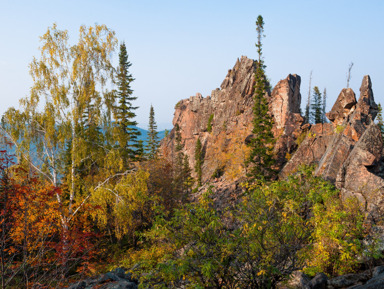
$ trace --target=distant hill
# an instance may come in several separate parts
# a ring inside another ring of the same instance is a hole
[[[137,127],[136,127],[141,134],[138,139],[143,141],[144,145],[146,145],[148,132],[147,130]],[[158,132],[159,140],[162,140],[164,138],[165,134],[165,130]]]

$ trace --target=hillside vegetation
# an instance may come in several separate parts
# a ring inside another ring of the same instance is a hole
[[[351,89],[343,90],[330,113],[325,114],[325,97],[315,86],[312,104],[309,100],[307,119],[300,114],[300,76],[292,75],[281,81],[272,90],[267,79],[262,53],[264,19],[260,15],[256,21],[258,61],[242,57],[228,73],[220,89],[213,90],[211,97],[204,98],[200,95],[179,102],[175,109],[174,129],[164,135],[158,134],[153,106],[149,115],[148,137],[144,138],[135,120],[138,100],[131,87],[134,78],[129,71],[131,65],[124,42],[119,45],[119,64],[114,68],[111,58],[118,45],[114,32],[103,25],[81,26],[79,42],[69,45],[67,32],[52,25],[41,38],[41,55],[30,63],[33,84],[30,95],[22,100],[20,109],[9,108],[2,118],[0,130],[3,140],[0,156],[0,278],[2,288],[62,288],[71,284],[72,288],[85,288],[85,279],[117,268],[121,278],[101,277],[103,288],[112,288],[128,274],[126,286],[147,288],[285,288],[294,273],[300,271],[312,277],[321,272],[332,277],[372,267],[382,256],[382,229],[381,199],[383,187],[383,123],[376,125],[373,121],[379,110],[374,100],[369,76],[364,77],[359,102]]]

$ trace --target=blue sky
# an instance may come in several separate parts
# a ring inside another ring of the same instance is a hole
[[[77,41],[79,25],[105,24],[116,32],[117,39],[126,43],[129,59],[132,63],[131,71],[136,80],[133,85],[138,104],[137,119],[140,127],[147,128],[150,104],[154,105],[158,128],[170,128],[175,104],[181,99],[186,98],[199,92],[206,96],[219,87],[227,72],[241,55],[257,58],[255,44],[256,39],[255,20],[260,13],[265,21],[264,57],[268,75],[273,85],[291,73],[299,74],[302,78],[301,92],[305,103],[308,91],[309,72],[313,70],[312,84],[327,89],[328,101],[327,109],[330,109],[342,88],[346,86],[346,75],[349,63],[354,63],[350,85],[358,96],[362,77],[367,74],[371,75],[376,102],[384,103],[384,1],[379,0],[361,1],[351,0],[323,1],[307,0],[303,1],[217,0],[161,0],[111,0],[107,1],[91,0],[72,1],[36,0],[32,1],[0,0],[0,115],[10,106],[18,107],[18,100],[28,95],[32,82],[27,68],[34,55],[39,56],[39,38],[55,21],[59,28],[68,30],[72,41]]]

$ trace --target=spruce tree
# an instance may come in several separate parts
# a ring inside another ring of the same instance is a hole
[[[175,192],[183,198],[185,197],[185,193],[189,192],[193,182],[191,176],[191,169],[190,171],[188,156],[183,153],[184,146],[182,142],[182,139],[179,125],[177,123],[175,126],[175,132],[174,155],[175,157],[173,170],[174,174],[173,187]]]
[[[312,121],[317,124],[318,123],[322,123],[323,119],[323,102],[321,93],[318,87],[316,85],[313,90],[312,100],[311,105],[311,109],[310,113]]]
[[[382,112],[382,107],[380,103],[378,105],[378,112],[376,120],[377,120],[377,124],[381,132],[381,134],[384,140],[384,124]]]
[[[191,175],[191,169],[189,163],[189,159],[187,154],[184,154],[183,164],[182,173],[182,177],[183,183],[182,181],[183,187],[183,191],[184,193],[188,193],[190,192],[193,185],[194,181]]]
[[[197,181],[199,186],[201,186],[202,182],[202,165],[203,161],[202,146],[200,139],[198,138],[196,143],[195,150],[195,171],[197,175]]]
[[[326,99],[327,97],[326,88],[324,88],[323,95],[322,110],[322,123],[327,123],[327,119],[325,113],[326,115]]]
[[[262,40],[264,29],[264,22],[262,16],[259,15],[256,22],[256,28],[258,35],[258,41],[256,44],[258,55],[258,59],[255,72],[255,76],[253,116],[253,131],[254,136],[250,143],[251,151],[248,163],[250,170],[249,176],[254,180],[258,180],[271,179],[275,172],[273,168],[275,161],[273,152],[275,140],[272,132],[273,120],[269,113],[268,104],[265,95],[269,89],[269,87],[266,79],[264,62],[262,56]]]
[[[310,72],[309,83],[308,95],[307,102],[305,112],[305,123],[309,123],[310,121],[310,112],[311,106],[310,108],[311,98],[311,85],[312,75],[312,71]]]
[[[129,71],[130,66],[132,65],[128,60],[128,55],[126,49],[125,43],[120,44],[119,62],[117,80],[117,100],[118,104],[115,108],[115,117],[117,125],[117,140],[122,151],[122,155],[127,161],[132,160],[137,160],[139,151],[142,151],[142,146],[138,139],[140,133],[136,127],[137,123],[134,119],[136,116],[135,111],[138,107],[133,106],[133,101],[137,99],[137,97],[133,96],[133,91],[130,84],[134,81],[134,79]]]
[[[159,145],[159,139],[157,129],[157,125],[155,119],[155,115],[153,106],[151,104],[150,110],[149,121],[148,132],[146,150],[147,155],[149,159],[154,159],[156,156]]]

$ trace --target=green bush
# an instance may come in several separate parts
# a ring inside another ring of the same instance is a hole
[[[169,288],[183,284],[187,288],[272,288],[279,282],[287,278],[293,271],[302,270],[313,275],[318,272],[324,272],[330,275],[352,272],[358,264],[359,257],[367,252],[367,248],[362,241],[368,231],[363,225],[364,218],[357,201],[353,199],[342,202],[338,196],[339,192],[331,184],[320,178],[313,176],[313,169],[304,168],[286,180],[258,184],[246,185],[246,193],[240,203],[230,209],[218,209],[211,192],[206,192],[198,202],[186,205],[180,209],[170,218],[158,218],[152,229],[145,235],[152,245],[140,253],[142,265],[140,273],[147,272],[141,280],[142,288]]]

